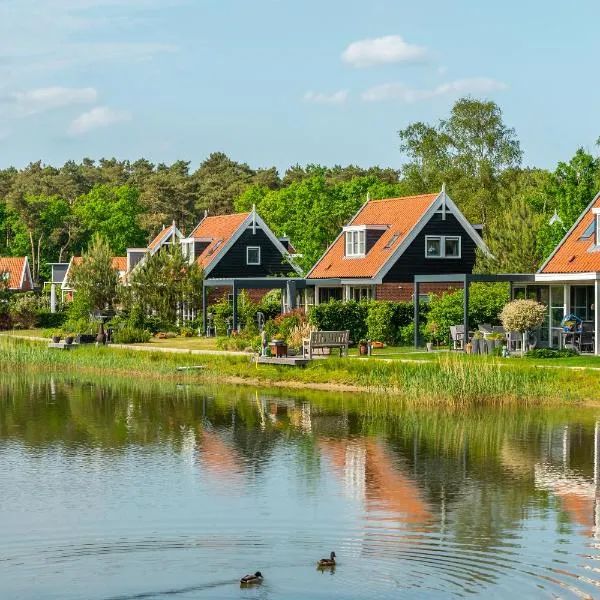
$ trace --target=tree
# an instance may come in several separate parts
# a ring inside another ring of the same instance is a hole
[[[142,211],[139,202],[139,194],[137,190],[126,185],[115,187],[111,187],[107,185],[96,185],[89,193],[79,197],[73,205],[73,213],[81,225],[87,237],[98,234],[106,239],[115,254],[123,255],[128,247],[146,244],[146,236],[139,224],[139,218]]]
[[[202,271],[196,263],[189,265],[183,255],[180,245],[175,245],[164,248],[152,255],[132,273],[130,282],[133,296],[133,301],[142,307],[144,315],[157,315],[163,323],[175,324],[178,320],[180,310],[185,303],[187,309],[195,311],[200,310],[202,294]]]
[[[543,207],[546,217],[546,221],[540,229],[538,236],[538,242],[543,258],[548,257],[594,197],[600,188],[600,158],[595,158],[580,148],[568,163],[560,162],[543,189]],[[558,219],[554,219],[550,223],[550,216],[556,213]]]
[[[522,154],[514,129],[504,126],[501,109],[493,102],[464,97],[454,104],[449,119],[441,120],[436,127],[420,122],[414,123],[399,132],[401,143],[400,149],[408,156],[409,161],[402,169],[402,174],[412,192],[423,193],[439,189],[444,182],[469,220],[487,223],[497,210],[501,171],[520,165]]]
[[[517,331],[521,333],[523,337],[521,352],[523,354],[526,343],[526,335],[529,331],[541,326],[546,315],[547,310],[544,305],[533,300],[521,299],[523,300],[514,300],[506,304],[500,314],[500,318],[506,331]]]
[[[542,254],[537,239],[543,216],[533,210],[529,204],[522,198],[517,198],[493,224],[489,227],[485,237],[486,243],[492,255],[490,258],[478,249],[476,271],[484,273],[529,273],[536,272],[541,262]]]
[[[113,266],[111,245],[100,235],[96,234],[92,239],[87,252],[83,252],[81,263],[73,265],[70,277],[70,284],[75,291],[76,298],[80,304],[88,307],[90,312],[95,310],[102,311],[109,311],[113,308],[117,295],[117,289],[119,284],[117,271]]]

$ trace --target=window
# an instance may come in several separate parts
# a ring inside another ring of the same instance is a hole
[[[261,265],[261,260],[260,247],[247,246],[247,265]]]
[[[400,233],[394,233],[390,239],[385,246],[385,249],[389,249],[397,240],[400,236]]]
[[[349,300],[359,301],[368,300],[372,298],[372,288],[369,286],[350,286],[349,289]]]
[[[461,236],[426,236],[425,245],[425,254],[427,258],[461,258]]]
[[[591,221],[591,222],[583,233],[580,238],[582,240],[586,240],[592,237],[596,230],[596,225],[597,217]]]
[[[600,214],[596,214],[594,219],[596,227],[595,226],[596,236],[596,246],[600,245],[600,237],[599,239],[600,231],[600,226],[599,228],[600,222]]]
[[[364,256],[366,249],[366,234],[365,230],[349,230],[345,232],[346,239],[346,257],[357,256]]]

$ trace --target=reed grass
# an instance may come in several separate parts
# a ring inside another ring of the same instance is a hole
[[[147,379],[174,379],[188,381],[249,383],[259,385],[307,385],[353,386],[344,389],[396,396],[404,400],[427,405],[444,403],[459,407],[464,405],[586,400],[600,396],[600,378],[573,371],[566,382],[564,371],[534,368],[523,363],[507,364],[495,359],[479,360],[445,354],[437,360],[425,363],[414,363],[391,361],[364,361],[333,358],[311,362],[304,370],[274,365],[254,365],[247,357],[144,352],[106,347],[82,347],[66,352],[50,349],[40,343],[0,337],[0,372],[29,371],[84,372],[109,377],[139,377]],[[176,372],[178,366],[202,366],[196,371]],[[571,383],[579,378],[581,394]]]

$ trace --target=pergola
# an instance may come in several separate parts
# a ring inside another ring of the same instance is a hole
[[[511,298],[512,296],[512,283],[535,283],[535,274],[495,274],[491,275],[479,274],[449,274],[447,275],[414,275],[414,342],[415,348],[419,348],[419,294],[420,284],[431,283],[462,283],[463,287],[464,306],[463,307],[463,318],[465,337],[468,336],[469,326],[469,287],[471,283],[482,282],[494,283],[495,282],[507,282],[511,284]]]
[[[290,308],[296,308],[296,293],[298,289],[302,289],[306,287],[306,280],[301,278],[277,277],[258,277],[254,278],[214,278],[203,280],[202,308],[204,333],[206,333],[207,323],[207,311],[208,289],[218,287],[231,287],[233,299],[232,306],[233,311],[232,322],[232,329],[237,329],[238,322],[237,305],[238,294],[241,289],[279,289],[286,290]]]

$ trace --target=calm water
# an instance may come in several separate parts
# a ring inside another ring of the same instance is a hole
[[[118,386],[54,378],[0,383],[0,599],[127,599],[256,598],[260,599],[512,597],[517,598],[600,598],[600,503],[597,456],[600,439],[599,410],[532,411],[522,410],[435,414],[400,408],[398,402],[368,401],[352,396],[289,396],[274,392],[180,386],[152,387],[141,382]],[[259,569],[267,576],[261,588],[241,590],[236,582],[242,574]],[[339,557],[336,572],[318,572],[313,563],[334,549]]]

